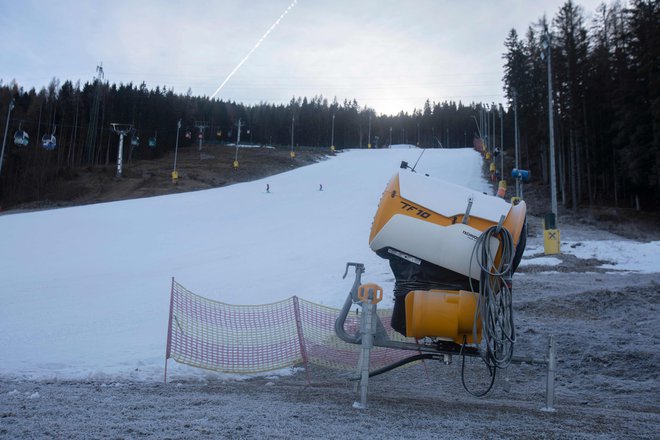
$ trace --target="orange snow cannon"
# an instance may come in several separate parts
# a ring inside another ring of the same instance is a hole
[[[459,343],[478,343],[480,338],[480,326],[477,307],[481,282],[488,271],[505,271],[496,281],[485,281],[483,285],[495,293],[510,286],[510,279],[522,256],[526,234],[525,226],[526,206],[522,201],[514,205],[499,197],[491,196],[469,188],[402,169],[389,182],[381,198],[372,225],[369,241],[370,248],[378,255],[388,260],[395,278],[392,328],[405,336],[418,338],[431,337]],[[489,267],[484,267],[484,260],[489,261]],[[480,258],[482,254],[489,258]]]

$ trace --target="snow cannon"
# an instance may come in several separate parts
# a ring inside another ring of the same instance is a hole
[[[525,244],[526,230],[525,226],[526,206],[524,202],[511,204],[500,198],[445,181],[405,170],[402,164],[402,169],[389,181],[381,198],[372,225],[369,241],[370,248],[379,256],[388,260],[395,279],[392,328],[405,336],[419,338],[429,337],[460,344],[481,342],[481,298],[494,295],[505,288],[510,293],[511,278],[522,256]]]

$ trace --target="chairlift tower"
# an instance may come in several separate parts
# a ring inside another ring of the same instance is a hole
[[[93,164],[95,154],[97,129],[102,85],[104,77],[102,62],[96,69],[97,74],[94,80],[95,88],[94,99],[90,115],[90,119],[85,146],[86,157],[85,159],[87,164],[89,165]]]
[[[199,133],[198,134],[198,142],[199,140],[198,147],[198,151],[202,151],[202,145],[203,135],[205,128],[209,127],[208,122],[206,121],[195,121],[194,127],[198,128]]]
[[[118,134],[120,138],[119,141],[117,163],[117,177],[122,177],[122,168],[123,146],[124,136],[132,132],[133,128],[132,124],[111,123],[114,132]]]

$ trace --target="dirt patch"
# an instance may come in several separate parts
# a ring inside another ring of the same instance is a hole
[[[171,175],[174,164],[174,152],[161,158],[128,161],[124,164],[121,178],[117,176],[116,164],[87,169],[80,169],[54,180],[42,200],[11,207],[12,212],[25,210],[44,209],[155,196],[213,188],[237,183],[250,181],[284,172],[328,158],[325,150],[308,148],[295,150],[295,158],[291,158],[289,149],[283,149],[268,147],[242,147],[238,149],[238,168],[233,167],[237,152],[235,147],[216,144],[206,144],[200,152],[195,145],[180,148],[177,157],[177,169],[179,176],[176,185],[172,180]]]

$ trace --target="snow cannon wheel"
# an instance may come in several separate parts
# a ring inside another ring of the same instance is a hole
[[[458,344],[469,343],[479,343],[481,339],[481,321],[477,320],[477,341],[474,340],[473,329],[478,293],[462,290],[458,291],[442,290],[431,290],[427,291],[410,291],[405,298],[406,322],[406,336],[421,339],[425,337],[431,337],[451,340]]]

